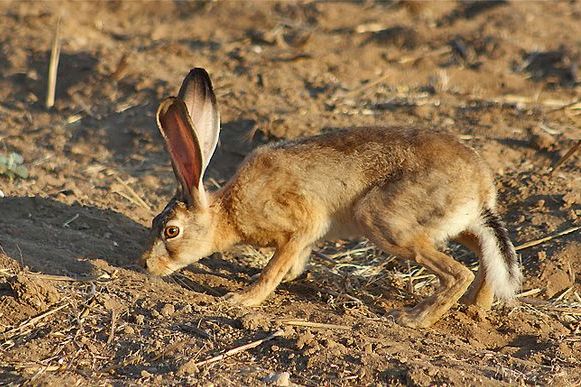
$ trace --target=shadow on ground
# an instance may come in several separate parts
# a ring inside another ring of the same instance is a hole
[[[48,274],[71,275],[88,275],[92,269],[89,260],[100,258],[115,266],[131,266],[144,249],[147,233],[146,228],[123,215],[111,210],[84,206],[77,204],[69,206],[49,198],[33,197],[10,197],[0,199],[0,246],[5,253],[32,270]]]

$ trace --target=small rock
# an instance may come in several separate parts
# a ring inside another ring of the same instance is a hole
[[[439,370],[435,367],[429,367],[426,372],[427,372],[428,376],[433,377],[435,377],[439,372]]]
[[[554,148],[555,140],[553,136],[539,128],[534,127],[529,130],[529,136],[532,143],[538,150],[550,151]]]
[[[146,370],[142,370],[140,374],[141,376],[141,377],[145,378],[149,378],[153,376],[153,375]]]
[[[485,320],[487,316],[487,315],[486,311],[475,305],[469,305],[466,311],[467,315],[475,321],[477,322],[481,322]]]
[[[132,326],[126,325],[124,328],[124,333],[128,335],[133,335],[135,332],[134,328],[130,327]]]
[[[264,382],[267,383],[273,384],[277,386],[290,386],[290,373],[288,372],[284,372],[280,373],[272,373],[263,379]]]
[[[564,208],[568,208],[579,203],[581,203],[581,194],[579,193],[569,192],[563,196]]]
[[[262,329],[267,330],[270,328],[270,319],[266,316],[260,313],[256,312],[250,312],[241,317],[240,321],[242,325],[245,329],[252,330]]]
[[[159,318],[161,315],[158,311],[154,309],[154,310],[151,311],[152,317],[155,318]]]
[[[365,343],[364,349],[365,353],[370,354],[374,353],[373,352],[373,347],[372,343],[367,343],[366,345]]]
[[[142,315],[139,314],[135,316],[135,322],[140,325],[142,325],[144,323],[145,319],[146,318]]]
[[[142,181],[144,186],[148,188],[156,188],[159,186],[159,182],[157,178],[156,177],[151,175],[148,175],[144,177]]]
[[[338,345],[338,343],[331,339],[327,339],[326,345],[327,349],[331,349],[331,350],[337,347]]]
[[[307,347],[311,346],[316,343],[315,337],[310,331],[306,331],[305,333],[300,335],[297,340],[296,345],[298,349],[303,349],[306,345]]]
[[[40,311],[41,310],[45,310],[49,306],[59,301],[61,297],[60,292],[48,281],[44,281],[36,277],[27,275],[24,271],[8,279],[8,285],[15,295],[15,299],[22,303],[29,305]]]
[[[184,313],[192,313],[192,306],[190,304],[186,304],[182,309],[181,312]]]
[[[198,367],[196,366],[196,362],[193,358],[178,368],[177,375],[179,376],[183,376],[195,374],[197,371],[198,373]]]
[[[166,317],[173,315],[175,312],[175,308],[173,304],[169,304],[169,303],[163,306],[161,310],[161,315],[165,316]]]

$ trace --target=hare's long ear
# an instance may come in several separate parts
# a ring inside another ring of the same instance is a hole
[[[209,75],[204,68],[194,68],[189,73],[184,80],[178,94],[178,98],[184,101],[188,111],[201,148],[203,160],[203,164],[202,177],[215,150],[219,138],[220,126],[219,111]]]
[[[202,181],[202,177],[204,168],[201,148],[185,104],[180,98],[170,97],[164,100],[160,105],[157,112],[157,119],[158,127],[165,142],[166,148],[170,155],[175,175],[181,186],[182,199],[189,205],[197,204],[202,206],[206,205],[206,197]]]

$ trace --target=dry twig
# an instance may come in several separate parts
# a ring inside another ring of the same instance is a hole
[[[527,291],[522,292],[515,295],[515,297],[519,298],[531,296],[537,294],[543,290],[540,288],[535,288]]]
[[[30,326],[34,325],[40,321],[55,313],[68,306],[69,304],[68,302],[59,306],[30,319],[13,328],[8,330],[2,334],[3,338],[6,339],[9,335],[13,335],[17,333]]]
[[[552,113],[561,111],[574,106],[578,104],[581,104],[581,98],[580,98],[568,103],[561,106],[551,110],[546,113],[546,114],[550,114]]]
[[[55,94],[56,91],[57,73],[60,55],[60,51],[61,47],[60,42],[60,32],[61,18],[59,17],[56,26],[52,46],[50,59],[48,71],[48,76],[46,102],[45,104],[47,109],[48,109],[54,106]]]
[[[123,195],[122,193],[118,192],[117,193],[134,203],[146,209],[151,212],[152,211],[151,206],[146,203],[130,186],[117,176],[115,176],[116,181],[122,185],[128,192],[131,196]]]
[[[564,156],[559,159],[555,165],[555,166],[550,169],[549,174],[551,174],[556,170],[566,161],[578,151],[581,146],[581,140],[578,140],[576,144],[571,147]]]
[[[111,326],[110,331],[107,341],[108,346],[112,341],[113,341],[115,333],[117,318],[118,314],[117,313],[113,308],[111,311]]]
[[[181,367],[183,369],[188,368],[192,365],[196,367],[212,363],[223,360],[227,357],[237,354],[256,347],[262,344],[275,338],[284,335],[284,330],[280,329],[264,338],[232,349],[227,351],[220,355],[215,356],[209,359],[192,364],[188,363]]]
[[[116,67],[116,68],[111,75],[111,78],[116,81],[118,81],[126,75],[128,66],[128,54],[124,53],[118,63]]]
[[[427,52],[421,52],[420,54],[416,54],[399,58],[397,61],[399,64],[414,63],[420,59],[433,56],[438,56],[450,53],[453,49],[448,45],[443,47],[442,47],[431,50]]]
[[[328,329],[347,330],[351,330],[352,328],[348,326],[332,324],[320,323],[300,320],[292,319],[277,320],[284,325],[297,326],[315,328]]]
[[[570,228],[559,233],[546,237],[531,241],[525,243],[517,246],[515,246],[515,250],[517,251],[529,248],[543,243],[562,236],[572,233],[581,229],[581,226],[576,227]]]
[[[69,228],[70,224],[75,221],[75,220],[79,218],[80,215],[77,212],[74,216],[62,224],[63,228]]]

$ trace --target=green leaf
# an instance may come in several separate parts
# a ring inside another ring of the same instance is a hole
[[[27,168],[21,165],[15,168],[14,171],[18,176],[24,179],[28,178],[29,174]]]
[[[12,152],[9,157],[15,164],[22,164],[24,160],[23,161],[23,157],[19,154],[14,152]]]

